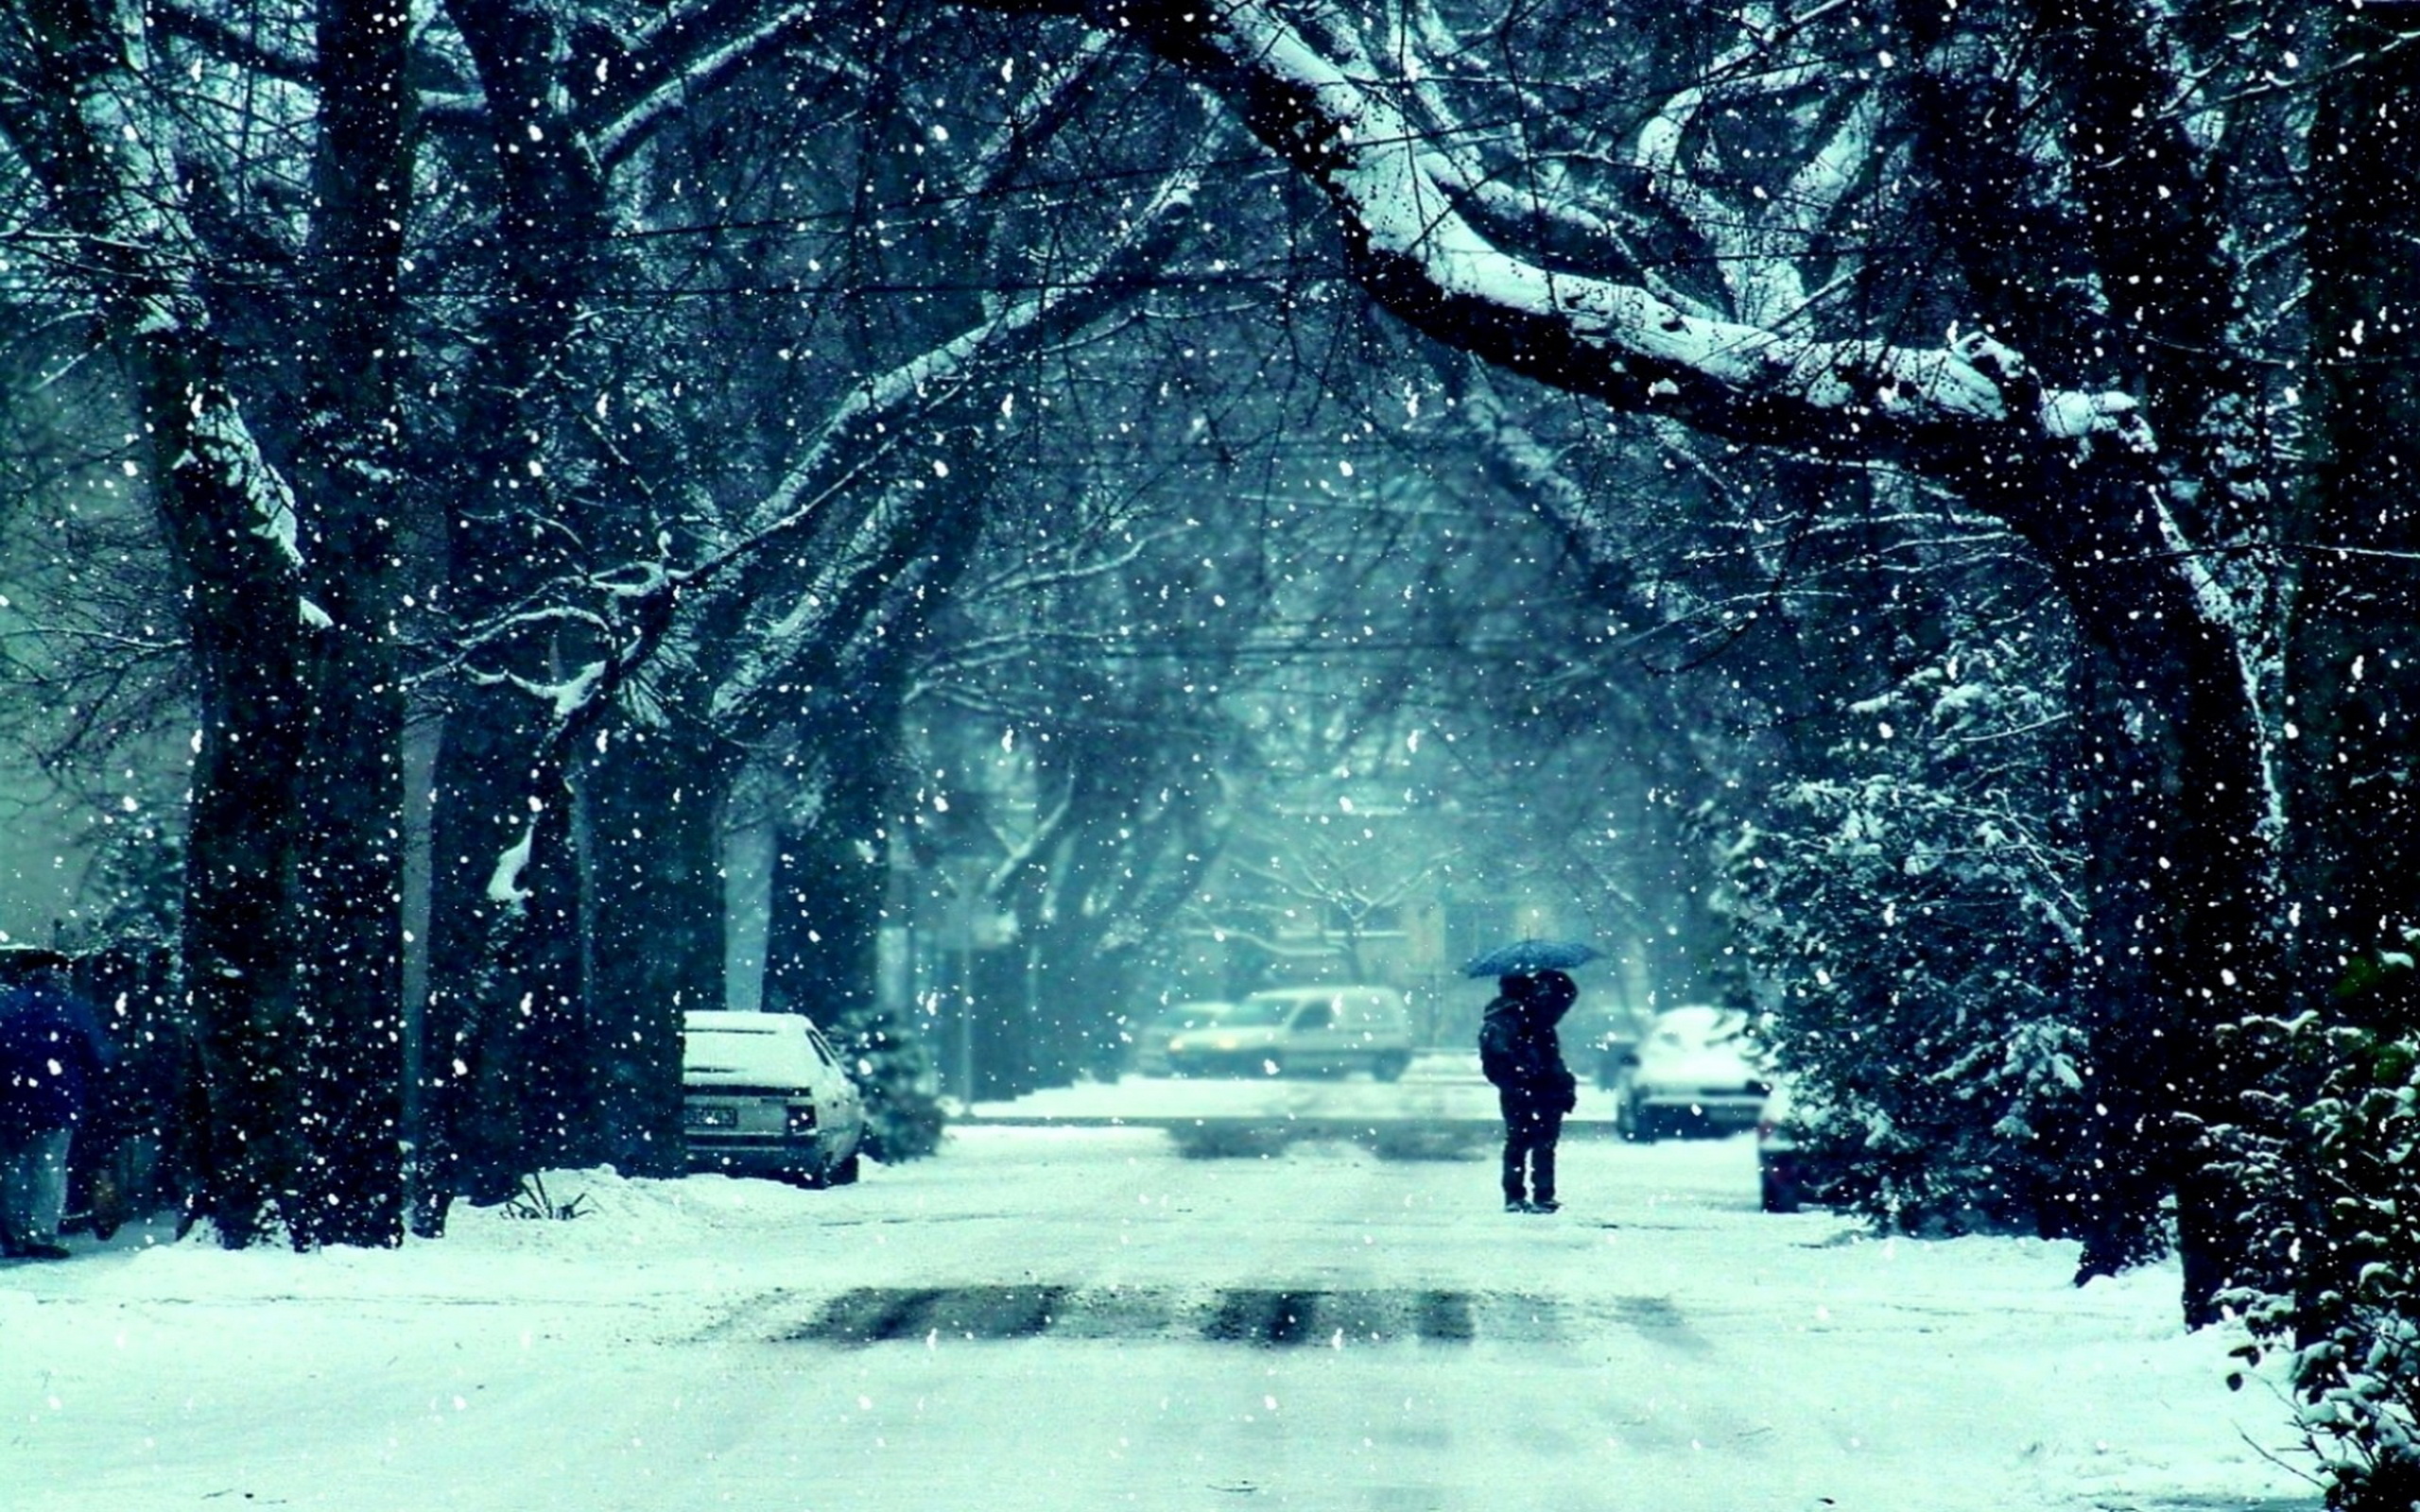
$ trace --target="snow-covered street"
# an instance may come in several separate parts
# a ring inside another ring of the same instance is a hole
[[[0,1512],[602,1512],[1312,1508],[1348,1512],[2420,1512],[2420,1],[940,0],[0,0]]]
[[[133,1233],[69,1263],[0,1271],[0,1486],[10,1512],[255,1505],[389,1512],[475,1509],[1294,1507],[1395,1509],[2202,1507],[2310,1503],[2253,1445],[2281,1442],[2278,1407],[2260,1385],[2226,1392],[2223,1338],[2182,1334],[2166,1269],[2075,1291],[2066,1246],[2018,1241],[1876,1242],[1831,1216],[1757,1213],[1749,1142],[1564,1145],[1566,1211],[1550,1218],[1502,1214],[1486,1161],[1387,1161],[1350,1144],[1296,1144],[1275,1159],[1186,1160],[1160,1130],[976,1128],[956,1133],[942,1155],[825,1194],[716,1177],[653,1184],[566,1173],[547,1189],[588,1211],[569,1223],[462,1211],[449,1239],[389,1252],[226,1252],[196,1243],[146,1248]]]

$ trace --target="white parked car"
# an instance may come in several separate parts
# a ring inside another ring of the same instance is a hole
[[[1234,1011],[1236,1004],[1223,1001],[1196,1001],[1174,1004],[1134,1029],[1131,1064],[1137,1074],[1162,1076],[1172,1073],[1167,1047],[1175,1037],[1210,1027]]]
[[[689,1166],[693,1171],[775,1177],[815,1186],[844,1184],[857,1179],[864,1118],[861,1095],[820,1030],[804,1016],[787,1013],[692,1010],[684,1014],[683,1121]]]
[[[1381,1081],[1399,1079],[1410,1062],[1412,1047],[1408,1008],[1402,994],[1392,988],[1353,986],[1280,988],[1253,993],[1213,1023],[1175,1035],[1166,1045],[1169,1068],[1179,1075],[1340,1074],[1363,1069]]]
[[[1625,1138],[1650,1142],[1666,1134],[1738,1132],[1755,1127],[1772,1079],[1756,1062],[1745,1034],[1745,1016],[1736,1011],[1694,1004],[1660,1012],[1616,1079],[1616,1122]]]

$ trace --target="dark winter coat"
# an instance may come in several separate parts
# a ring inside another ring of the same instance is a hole
[[[101,1093],[101,1077],[111,1057],[104,1032],[91,1008],[62,986],[35,980],[0,990],[0,1129],[20,1135],[74,1127]]]
[[[1478,1039],[1483,1074],[1501,1091],[1508,1106],[1522,1105],[1566,1114],[1576,1106],[1576,1079],[1564,1062],[1554,1023],[1544,1021],[1533,1003],[1512,997],[1499,997],[1488,1005]]]

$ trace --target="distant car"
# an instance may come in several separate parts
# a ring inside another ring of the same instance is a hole
[[[1131,1059],[1131,1067],[1137,1074],[1164,1076],[1172,1073],[1167,1047],[1175,1036],[1211,1027],[1234,1010],[1236,1005],[1230,1001],[1202,1001],[1184,1002],[1169,1006],[1134,1030]]]
[[[1167,1057],[1174,1074],[1191,1076],[1222,1075],[1339,1074],[1364,1069],[1381,1082],[1401,1077],[1411,1060],[1412,1045],[1408,1009],[1403,994],[1390,988],[1351,986],[1280,988],[1253,993],[1210,1025],[1175,1034],[1167,1044]]]
[[[1599,1014],[1581,1025],[1577,1034],[1569,1021],[1563,1026],[1562,1040],[1575,1070],[1585,1064],[1592,1066],[1592,1076],[1598,1088],[1610,1091],[1618,1090],[1623,1074],[1634,1064],[1642,1034],[1641,1020],[1624,1010]]]
[[[1739,1012],[1694,1004],[1660,1012],[1616,1079],[1616,1124],[1625,1138],[1648,1143],[1668,1134],[1732,1133],[1754,1128],[1773,1081],[1754,1061],[1745,1035],[1745,1018]]]
[[[1638,1041],[1634,1038],[1610,1032],[1593,1040],[1596,1084],[1601,1091],[1617,1091],[1628,1070],[1636,1064]]]
[[[846,1184],[857,1179],[864,1116],[861,1096],[827,1040],[806,1017],[790,1013],[693,1010],[684,1015],[683,1123],[690,1170],[777,1177],[813,1186]]]
[[[1824,1202],[1833,1181],[1833,1168],[1800,1143],[1800,1130],[1793,1121],[1794,1106],[1792,1091],[1787,1078],[1777,1078],[1760,1109],[1756,1128],[1761,1206],[1766,1212],[1796,1212],[1803,1205]]]

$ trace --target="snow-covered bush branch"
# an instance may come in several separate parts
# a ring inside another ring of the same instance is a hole
[[[2247,1024],[2241,1036],[2287,1064],[2299,1080],[2317,1075],[2317,1093],[2303,1107],[2271,1093],[2247,1099],[2242,1121],[2214,1129],[2217,1149],[2240,1172],[2260,1239],[2258,1273],[2231,1296],[2253,1337],[2241,1353],[2249,1362],[2281,1354],[2302,1439],[2315,1457],[2334,1508],[2398,1508],[2420,1504],[2420,1230],[2411,1220],[2420,1210],[2420,1040],[2410,1032],[2326,1026],[2306,1018]],[[2409,959],[2384,966],[2382,974],[2411,977]]]
[[[2057,660],[2037,644],[2013,638],[1969,646],[1845,712],[1856,731],[1834,749],[1840,775],[1785,783],[1767,820],[1743,832],[1729,856],[1741,925],[1765,983],[1770,1032],[1785,1069],[1800,1083],[1807,1141],[1842,1173],[1832,1197],[1891,1227],[1927,1233],[2001,1226],[2060,1233],[2072,1196],[2089,1054],[2077,996],[2085,983],[2081,810],[2055,757],[2065,723]]]

